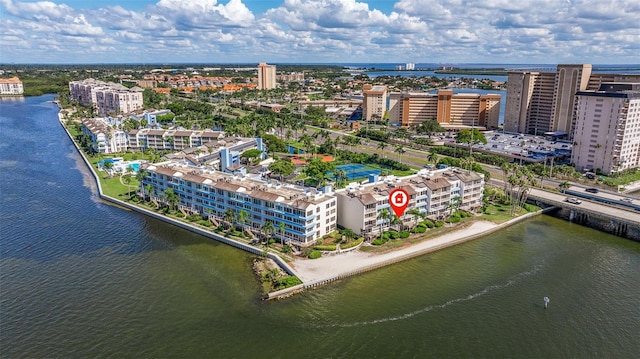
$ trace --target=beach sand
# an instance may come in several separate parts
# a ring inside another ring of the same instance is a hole
[[[419,255],[454,245],[474,238],[485,233],[489,233],[501,226],[488,221],[478,221],[465,228],[455,229],[440,236],[425,240],[403,248],[385,253],[367,253],[356,250],[346,253],[324,256],[315,260],[305,259],[297,259],[291,264],[301,280],[306,283],[327,279],[346,274],[389,261],[393,261],[406,256]]]

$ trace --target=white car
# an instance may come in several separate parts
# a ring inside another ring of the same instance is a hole
[[[566,200],[565,201],[572,204],[580,204],[582,201],[574,197],[569,197],[564,199]]]

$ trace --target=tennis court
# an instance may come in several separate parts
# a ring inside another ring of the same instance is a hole
[[[359,178],[367,177],[371,174],[380,174],[382,170],[373,168],[360,164],[350,164],[346,165],[342,165],[336,166],[336,170],[340,170],[344,171],[346,176],[348,180],[351,180]],[[333,173],[329,175],[335,179]]]

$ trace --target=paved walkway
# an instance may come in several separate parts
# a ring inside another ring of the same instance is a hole
[[[501,226],[488,221],[479,221],[474,223],[467,227],[449,232],[437,237],[425,240],[407,247],[380,254],[357,251],[327,256],[312,260],[308,259],[297,259],[290,264],[304,283],[307,283],[339,276],[375,265],[413,254],[421,254],[430,252],[460,243],[468,239],[476,238],[479,234],[486,233],[490,233]]]

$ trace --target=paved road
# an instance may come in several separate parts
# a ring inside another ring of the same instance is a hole
[[[567,195],[560,193],[556,193],[532,188],[529,197],[532,198],[539,198],[549,202],[549,204],[553,204],[567,208],[574,207],[585,210],[606,215],[624,222],[632,223],[636,225],[640,225],[640,212],[631,209],[616,207],[593,201],[583,200],[581,204],[571,204],[565,201]]]

